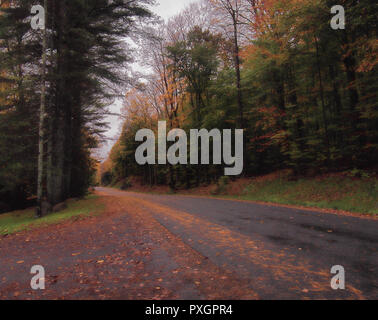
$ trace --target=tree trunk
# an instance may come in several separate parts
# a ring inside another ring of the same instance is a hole
[[[318,74],[319,78],[320,94],[321,98],[322,110],[323,121],[325,130],[325,138],[327,154],[327,166],[329,166],[330,156],[330,142],[328,128],[328,122],[326,114],[325,105],[324,92],[323,83],[320,64],[319,47],[317,38],[315,37],[316,50]]]
[[[238,36],[237,22],[235,18],[234,21],[234,49],[235,61],[236,75],[237,95],[237,99],[239,111],[239,127],[244,130],[244,110],[242,98],[241,74],[240,67],[240,62]]]
[[[45,170],[45,164],[44,160],[45,152],[45,137],[46,104],[46,79],[47,37],[47,26],[45,25],[43,31],[42,61],[41,78],[41,96],[40,109],[39,132],[39,145],[38,168],[37,195],[38,207],[36,213],[37,217],[42,217],[48,213],[47,206],[42,205],[45,200],[45,195],[46,197],[44,179],[46,175]],[[47,0],[44,1],[45,17],[45,24],[46,24],[47,13]]]
[[[238,37],[238,23],[235,11],[233,15],[234,39],[234,50],[235,60],[236,76],[237,96],[237,100],[239,112],[239,129],[243,129],[245,133],[247,133],[246,128],[244,121],[244,111],[242,91],[241,78],[241,74],[240,65],[241,65],[239,53],[240,53]],[[244,171],[243,169],[242,175],[248,175],[249,169],[249,153],[244,151],[243,165]],[[243,149],[246,150],[247,148],[246,137],[244,137],[243,144]]]
[[[64,176],[65,162],[66,126],[65,117],[67,105],[65,97],[66,91],[66,64],[67,44],[65,43],[66,21],[66,0],[60,0],[58,3],[58,14],[59,20],[57,25],[58,27],[58,42],[57,46],[58,58],[58,65],[57,69],[58,76],[58,80],[56,96],[56,106],[55,113],[56,125],[55,129],[56,137],[55,135],[54,162],[54,171],[55,179],[52,194],[52,204],[56,204],[65,200],[65,180]]]

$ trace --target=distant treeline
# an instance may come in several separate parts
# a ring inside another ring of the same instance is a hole
[[[143,42],[141,51],[142,61],[153,71],[127,93],[124,111],[125,121],[121,135],[108,160],[102,167],[102,182],[106,184],[123,180],[127,188],[129,176],[138,176],[145,184],[168,184],[173,188],[189,187],[218,180],[223,173],[223,166],[188,165],[184,166],[158,165],[138,166],[135,161],[135,151],[139,144],[134,141],[138,129],[149,128],[156,132],[158,120],[167,120],[170,128],[193,129],[245,129],[245,175],[255,175],[288,168],[296,175],[313,175],[320,172],[374,167],[378,161],[377,54],[377,4],[369,0],[337,2],[345,8],[346,28],[337,30],[332,29],[330,23],[333,15],[330,11],[335,1],[319,0],[238,0],[208,0],[192,5],[166,23],[162,23],[150,30],[151,36]]]

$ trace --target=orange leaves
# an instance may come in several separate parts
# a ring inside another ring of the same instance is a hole
[[[137,121],[135,122],[141,121],[149,123],[151,118],[153,118],[153,114],[155,113],[155,109],[153,107],[149,97],[142,91],[136,89],[132,89],[127,93],[124,106],[123,112],[126,118],[130,121]]]
[[[368,41],[364,42],[362,46],[358,46],[363,54],[363,56],[364,56],[357,69],[357,72],[368,72],[372,71],[374,67],[378,64],[378,40],[376,39],[371,39]]]
[[[268,130],[272,128],[275,128],[279,119],[282,118],[283,114],[277,109],[279,108],[272,106],[274,107],[261,107],[257,109],[257,113],[258,111],[260,115],[258,122],[257,120],[256,125],[257,126],[264,130]]]

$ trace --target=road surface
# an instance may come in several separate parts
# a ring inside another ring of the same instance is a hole
[[[104,188],[100,188],[96,191],[107,200],[107,205],[113,213],[99,222],[94,221],[90,229],[85,223],[73,229],[63,227],[54,233],[54,238],[62,237],[62,244],[36,250],[35,255],[38,259],[31,259],[25,264],[40,263],[46,265],[55,274],[48,280],[57,287],[37,297],[34,293],[28,293],[25,297],[40,298],[169,299],[378,299],[377,269],[378,263],[378,221],[373,219],[308,211],[283,207],[256,204],[251,202],[213,199],[203,197],[139,194]],[[330,284],[332,277],[331,268],[336,265],[345,268],[345,290],[333,290]],[[0,288],[0,296],[12,298],[11,287],[20,279],[0,265],[0,272],[12,280],[7,279]],[[13,239],[9,239],[8,246],[14,246],[5,265],[22,258],[28,245],[22,249],[15,246],[28,235],[21,235]],[[75,240],[69,251],[63,242]],[[23,297],[23,287],[19,284],[17,297]],[[76,250],[81,252],[77,257],[72,256]],[[53,263],[51,257],[54,253],[57,257]],[[73,278],[61,275],[71,273]],[[76,274],[85,274],[84,280],[80,277]],[[128,270],[123,267],[127,259]],[[8,284],[8,294],[3,289]],[[34,237],[35,242],[40,235]]]
[[[377,274],[378,260],[378,221],[367,219],[272,206],[267,206],[246,202],[179,196],[134,194],[127,195],[146,201],[145,205],[153,204],[148,210],[156,220],[171,232],[179,237],[188,245],[220,267],[230,270],[250,283],[252,289],[258,293],[259,297],[264,299],[289,298],[297,298],[312,290],[313,297],[340,298],[352,295],[370,298],[378,298]],[[332,291],[329,284],[332,277],[330,270],[335,265],[343,265],[346,275],[346,287],[352,288],[355,292]],[[105,189],[100,191],[113,195],[126,195],[124,192]]]

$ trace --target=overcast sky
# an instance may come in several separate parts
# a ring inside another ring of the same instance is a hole
[[[157,0],[157,6],[151,7],[151,11],[157,14],[166,20],[178,13],[188,5],[192,2],[195,2],[195,0]],[[120,128],[122,121],[117,117],[111,116],[113,117],[108,117],[107,121],[111,127],[105,135],[109,138],[116,138]],[[110,141],[100,149],[96,154],[101,158],[106,157],[115,141],[108,140]],[[122,101],[117,101],[111,108],[111,113],[120,113],[122,106]]]
[[[152,10],[161,16],[166,19],[178,13],[189,4],[195,1],[191,0],[158,0],[157,2],[159,3],[158,7],[157,7]]]

